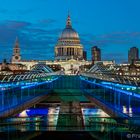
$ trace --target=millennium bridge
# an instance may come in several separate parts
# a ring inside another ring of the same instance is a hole
[[[60,71],[54,72],[46,66],[37,66],[29,72],[23,74],[9,75],[0,75],[0,132],[3,134],[0,139],[19,139],[19,135],[18,132],[23,132],[20,135],[21,139],[25,139],[25,132],[26,134],[26,139],[33,139],[39,135],[44,132],[56,132],[62,133],[63,131],[72,132],[82,133],[83,137],[88,135],[90,140],[90,138],[99,139],[108,139],[119,138],[123,139],[127,138],[127,133],[134,134],[139,133],[140,127],[140,82],[139,77],[124,76],[120,76],[96,70],[78,74],[79,75],[66,75]]]

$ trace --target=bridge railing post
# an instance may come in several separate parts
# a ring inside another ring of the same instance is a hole
[[[34,97],[36,94],[36,87],[34,87],[33,94]]]
[[[28,86],[28,98],[30,95],[30,88]]]
[[[131,106],[131,97],[129,93],[128,98],[128,108],[130,114],[131,112],[130,113]],[[133,96],[132,97],[133,99]]]
[[[21,103],[23,99],[23,93],[22,88],[20,88],[20,91]]]
[[[121,97],[120,99],[121,95],[119,91],[118,94],[118,106],[120,110],[121,104]]]
[[[112,86],[114,94],[114,105],[116,108],[116,91],[114,86]]]
[[[1,97],[2,101],[1,104],[2,102],[2,110],[4,107],[4,96],[5,94],[3,89],[2,91],[2,99]]]

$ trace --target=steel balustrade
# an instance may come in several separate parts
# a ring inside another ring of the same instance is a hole
[[[12,75],[6,75],[1,79],[1,83],[18,82],[17,81],[31,80],[34,79],[43,78],[47,76],[55,75],[59,75],[61,73],[59,72],[54,72],[52,73],[28,73],[24,74]]]
[[[94,73],[88,72],[84,73],[81,73],[81,75],[94,78],[97,79],[108,81],[118,83],[131,85],[140,86],[140,77],[136,76],[122,75],[111,74],[110,72],[110,74],[96,73],[92,72]]]

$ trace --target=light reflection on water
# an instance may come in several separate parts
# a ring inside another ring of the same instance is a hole
[[[49,108],[44,108],[46,109],[42,108],[30,108],[32,109],[23,110],[20,114],[19,112],[18,117],[29,117],[40,116],[44,116],[48,115]]]
[[[17,117],[9,119],[11,123],[12,122],[19,123],[21,124],[14,127],[16,128],[12,128],[14,129],[18,129],[23,132],[24,131],[29,131],[33,130],[37,131],[45,129],[43,130],[56,130],[57,123],[60,107],[49,107],[47,108],[31,108],[24,110],[20,113],[17,116]]]
[[[130,116],[131,118],[133,115],[133,111],[132,107],[126,108],[128,107],[124,106],[122,108],[122,112]]]
[[[55,130],[53,129],[57,130],[56,129],[58,118],[60,107],[56,107],[58,108],[49,108],[48,115],[48,125],[51,126],[55,126],[55,128],[53,127],[49,127],[49,130]]]
[[[50,108],[32,108],[25,110],[24,110],[16,116],[21,117],[28,117],[41,116],[56,115],[58,115],[60,107],[55,107],[57,108],[53,107],[48,107]]]
[[[109,117],[109,115],[102,110],[97,108],[82,108],[82,111],[83,115],[90,115],[91,116],[92,115],[94,117]]]
[[[102,110],[97,108],[82,108],[82,112],[84,121],[84,124],[87,125],[88,124],[92,121],[104,122],[104,121],[106,117],[111,117],[109,115]]]
[[[103,123],[114,122],[116,122],[112,119],[110,119],[110,116],[102,110],[97,108],[82,108],[83,119],[85,128],[86,129],[87,129],[88,131],[89,127],[86,126],[90,126],[93,125],[93,129],[96,129],[102,132],[108,129]],[[91,127],[89,128],[91,129]]]
[[[138,107],[133,107],[129,106],[129,107],[124,105],[121,107],[121,111],[125,114],[131,117],[139,117],[140,115],[140,108]]]

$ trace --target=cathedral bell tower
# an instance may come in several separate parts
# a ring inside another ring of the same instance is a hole
[[[13,50],[12,63],[20,62],[21,59],[20,50],[18,38],[16,38],[15,44]]]

